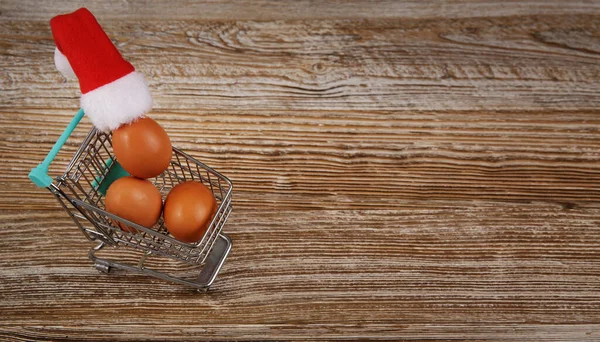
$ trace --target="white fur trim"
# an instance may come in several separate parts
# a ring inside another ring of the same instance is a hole
[[[142,74],[134,71],[110,83],[86,93],[81,96],[81,107],[91,120],[95,127],[102,131],[106,132],[114,130],[123,124],[129,123],[149,112],[152,106],[152,99],[147,85]]]
[[[69,78],[75,78],[76,76],[68,60],[64,54],[62,54],[58,48],[55,48],[54,55],[54,59],[55,65],[57,69],[64,77]]]

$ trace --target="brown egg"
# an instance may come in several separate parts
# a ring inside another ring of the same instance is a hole
[[[143,117],[133,122],[122,126],[113,131],[112,136],[112,144],[114,152],[119,163],[128,173],[139,178],[151,178],[160,174],[166,170],[170,164],[172,153],[172,147],[171,142],[166,132],[157,122],[147,117]]]
[[[120,178],[113,182],[108,189],[106,193],[105,202],[106,211],[145,227],[151,227],[155,225],[160,216],[162,208],[162,198],[160,192],[150,181],[129,176]],[[120,223],[119,226],[125,231],[137,233],[137,230]]]
[[[177,239],[184,242],[193,243],[201,240],[218,208],[216,200],[211,190],[201,183],[193,181],[188,181],[177,185],[170,191],[165,201],[164,213],[163,214],[165,224],[170,234]]]

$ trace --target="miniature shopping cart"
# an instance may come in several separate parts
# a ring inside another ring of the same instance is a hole
[[[216,171],[174,147],[172,159],[169,168],[160,175],[150,180],[159,190],[164,199],[172,187],[181,182],[192,180],[199,181],[211,189],[217,201],[218,209],[204,236],[199,242],[191,244],[179,241],[169,235],[162,219],[153,227],[144,227],[114,215],[104,210],[104,194],[113,181],[127,174],[118,163],[113,153],[110,133],[103,133],[93,127],[76,152],[62,175],[53,180],[47,173],[50,164],[84,115],[83,110],[79,110],[43,162],[31,171],[29,177],[37,186],[48,188],[56,197],[78,227],[89,240],[99,243],[89,251],[89,256],[98,270],[107,274],[113,268],[145,274],[166,280],[194,287],[205,292],[215,279],[230,251],[232,244],[230,238],[221,231],[231,211],[232,182]],[[111,255],[116,253],[118,259],[99,257],[99,253],[111,249]],[[160,261],[149,263],[157,266],[150,268],[148,259],[155,257]],[[127,231],[121,229],[119,223],[135,228]]]

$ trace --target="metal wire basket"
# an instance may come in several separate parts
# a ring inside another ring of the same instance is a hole
[[[216,198],[218,209],[202,239],[198,242],[193,244],[182,242],[170,236],[161,217],[154,227],[144,227],[105,211],[104,194],[111,183],[125,173],[116,160],[112,149],[111,134],[104,133],[93,128],[81,144],[62,175],[53,180],[47,174],[49,165],[83,116],[84,111],[80,110],[44,161],[30,172],[30,177],[39,187],[46,187],[53,193],[81,231],[91,241],[99,241],[98,245],[90,250],[89,255],[98,270],[107,273],[113,268],[124,269],[195,287],[200,290],[207,290],[214,280],[229,253],[232,244],[230,239],[221,231],[231,212],[232,183],[229,179],[211,168],[173,146],[173,156],[168,169],[158,176],[150,180],[159,190],[164,199],[171,189],[179,183],[192,180],[201,182],[209,188]],[[184,277],[146,267],[145,262],[149,256],[158,256],[197,268],[199,273]],[[101,258],[96,254],[108,245],[117,249],[131,249],[139,252],[137,262],[133,263],[125,263],[119,260]],[[120,224],[134,228],[127,231],[120,228]]]

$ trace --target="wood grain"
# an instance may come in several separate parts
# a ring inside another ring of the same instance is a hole
[[[321,339],[594,341],[600,339],[600,43],[598,2],[461,2],[329,2],[201,2],[168,6],[159,1],[151,6],[136,2],[88,3],[124,56],[146,75],[156,103],[152,114],[165,128],[176,145],[230,177],[234,184],[234,211],[225,229],[235,246],[212,290],[205,295],[157,280],[120,272],[101,276],[85,256],[90,245],[48,192],[35,188],[25,176],[40,161],[78,108],[78,83],[61,78],[52,65],[53,42],[47,22],[51,14],[69,11],[76,5],[53,1],[36,4],[6,1],[0,4],[0,239],[0,340],[292,340]],[[50,170],[59,175],[91,125],[84,119]]]
[[[167,19],[188,20],[270,20],[376,18],[453,18],[528,15],[561,15],[565,13],[580,14],[599,14],[600,4],[596,1],[572,1],[568,2],[554,1],[514,0],[501,1],[495,0],[455,0],[451,1],[385,0],[343,0],[315,1],[306,0],[290,1],[266,0],[241,1],[201,0],[197,1],[181,0],[174,4],[166,0],[155,0],[150,4],[144,1],[89,0],[65,1],[46,1],[24,0],[22,1],[6,1],[0,4],[0,13],[6,18],[25,21],[34,19],[48,21],[52,13],[68,13],[80,7],[87,7],[100,18],[136,20],[163,20]]]

